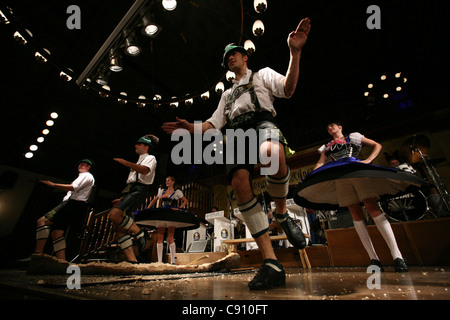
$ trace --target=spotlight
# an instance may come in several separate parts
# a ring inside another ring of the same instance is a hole
[[[131,38],[126,38],[125,41],[125,47],[126,45],[125,53],[131,56],[136,56],[140,54],[141,53],[141,49],[137,44],[135,40]]]
[[[9,24],[10,22],[1,10],[0,11],[0,22],[5,24]]]
[[[175,0],[162,0],[162,4],[165,10],[166,9],[168,11],[173,11],[177,6],[177,1]]]
[[[115,53],[110,55],[110,64],[109,69],[114,72],[119,72],[123,69],[121,61],[121,56],[119,53]]]
[[[145,17],[143,17],[143,24],[144,28],[142,29],[142,33],[146,36],[153,38],[155,37],[161,32],[162,28],[158,25],[150,20],[149,18]]]
[[[108,84],[109,72],[105,71],[104,71],[100,73],[100,74],[96,80],[97,83],[103,86]]]
[[[63,79],[63,80],[68,82],[71,81],[72,77],[68,75],[68,74],[63,71],[61,71],[60,74],[60,78]]]
[[[20,44],[24,45],[28,42],[27,41],[22,35],[22,34],[17,31],[13,34],[15,40]],[[29,30],[25,29],[25,31],[31,36],[29,37],[33,37],[32,33]]]

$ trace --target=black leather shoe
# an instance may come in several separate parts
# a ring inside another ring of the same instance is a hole
[[[281,271],[277,271],[270,266],[263,264],[254,278],[250,281],[248,285],[250,290],[262,290],[269,289],[275,286],[281,286],[285,285],[286,277],[285,270],[281,265]]]
[[[401,273],[404,272],[408,272],[408,269],[404,260],[400,258],[398,258],[394,260],[394,264],[395,272]]]
[[[300,250],[304,249],[306,246],[306,239],[304,234],[300,227],[294,222],[290,216],[288,216],[283,222],[279,222],[285,233],[289,242],[297,249]]]
[[[383,272],[384,272],[384,269],[380,261],[375,259],[371,259],[373,260],[370,260],[370,265],[368,266],[374,265],[378,267],[379,267],[380,271]]]

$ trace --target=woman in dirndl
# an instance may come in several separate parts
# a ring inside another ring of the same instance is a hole
[[[378,201],[382,198],[396,196],[407,193],[414,188],[420,188],[429,184],[415,175],[396,169],[371,164],[381,151],[382,147],[378,142],[367,138],[356,131],[344,137],[342,130],[342,125],[337,122],[331,122],[327,127],[328,133],[334,138],[319,149],[321,155],[313,171],[305,177],[304,181],[298,184],[295,194],[294,199],[297,204],[306,208],[321,210],[336,210],[340,208],[347,207],[353,219],[355,229],[370,259],[370,265],[378,266],[382,272],[383,267],[376,253],[367,230],[361,205],[363,204],[389,248],[394,262],[395,272],[407,272],[408,269],[397,244],[391,225],[378,205]],[[373,149],[366,159],[361,160],[357,158],[362,147],[368,147]]]
[[[188,201],[181,190],[175,187],[175,178],[172,176],[167,176],[165,183],[166,187],[161,189],[156,197],[152,200],[148,206],[148,208],[152,208],[156,203],[159,199],[161,202],[161,208],[177,208],[177,202],[180,198],[183,201],[179,208],[184,208]],[[174,239],[175,227],[172,226],[168,227],[157,227],[157,248],[158,262],[162,262],[163,252],[163,243],[165,231],[167,228],[169,248],[171,259],[171,264],[175,263],[176,244]]]

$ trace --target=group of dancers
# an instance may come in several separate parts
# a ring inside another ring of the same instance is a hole
[[[299,250],[306,248],[305,234],[287,213],[286,200],[289,190],[290,170],[286,161],[287,141],[276,123],[275,98],[290,98],[294,93],[299,79],[301,55],[311,29],[310,18],[301,19],[296,29],[288,35],[287,42],[289,49],[289,64],[285,76],[268,67],[255,72],[248,68],[249,55],[244,47],[234,44],[226,45],[221,65],[235,74],[232,86],[223,93],[217,108],[211,117],[201,124],[202,130],[230,128],[255,129],[259,136],[259,153],[278,157],[278,171],[270,176],[266,176],[266,189],[275,204],[274,219],[278,222],[292,245]],[[295,200],[298,205],[312,209],[331,209],[347,207],[353,217],[355,228],[370,258],[370,263],[383,268],[370,240],[362,214],[361,203],[365,206],[390,249],[396,272],[406,272],[407,268],[389,223],[377,205],[377,200],[384,196],[408,192],[409,188],[420,188],[428,183],[416,176],[396,169],[371,164],[381,150],[380,144],[355,132],[344,136],[342,125],[336,121],[328,124],[327,129],[333,140],[320,148],[321,156],[314,171],[296,188]],[[274,251],[269,235],[269,225],[267,216],[251,187],[251,178],[254,166],[248,163],[240,164],[235,161],[226,165],[228,179],[234,190],[240,212],[263,257],[263,262],[255,276],[248,285],[251,290],[265,290],[286,283],[286,274]],[[142,203],[149,187],[153,182],[156,165],[155,157],[149,154],[158,139],[151,135],[139,138],[135,147],[140,159],[135,163],[120,159],[114,160],[130,168],[126,191],[108,215],[116,228],[119,245],[129,262],[138,263],[132,245],[137,242],[140,251],[145,250],[148,237],[131,216]],[[180,127],[194,133],[194,124],[177,117],[175,122],[163,123],[162,128],[168,135]],[[169,203],[176,197],[184,199],[169,186],[157,198]],[[372,152],[366,159],[360,160],[356,157],[363,146],[372,147]],[[169,248],[174,253],[173,242],[173,230],[169,230]],[[162,230],[158,230],[158,260],[160,255]]]

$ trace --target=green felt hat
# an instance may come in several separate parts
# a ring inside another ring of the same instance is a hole
[[[236,51],[240,52],[244,55],[248,55],[247,51],[244,47],[236,45],[232,43],[232,44],[227,45],[225,48],[225,53],[224,51],[222,66],[226,68],[227,68],[227,63],[228,57],[231,53]]]

